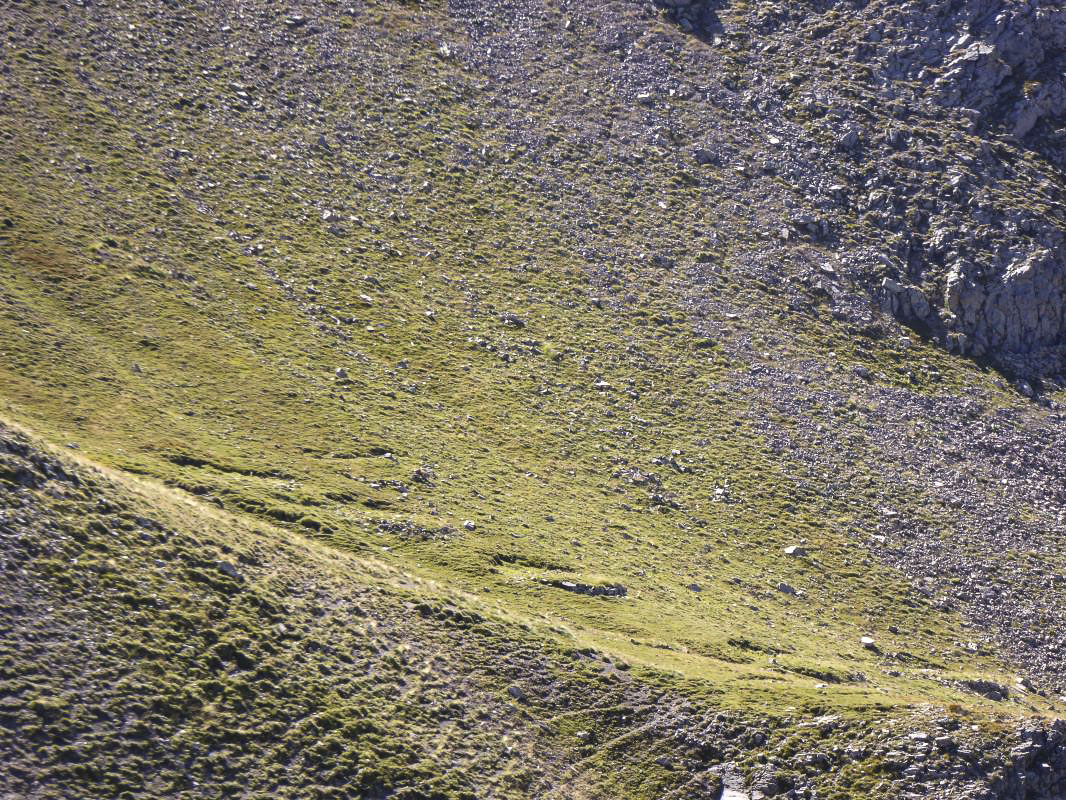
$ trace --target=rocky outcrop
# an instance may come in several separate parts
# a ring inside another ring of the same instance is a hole
[[[1055,368],[1055,356],[1060,355],[1066,336],[1066,268],[1061,258],[1044,249],[1026,255],[1010,264],[1002,274],[983,279],[969,264],[955,265],[948,274],[944,294],[945,321],[956,337],[960,350],[978,355],[990,352],[1017,359],[1024,355],[1048,369]]]
[[[880,284],[882,309],[901,319],[920,326],[954,352],[975,357],[994,356],[1017,372],[1049,374],[1061,369],[1066,348],[1066,267],[1061,256],[1042,248],[1017,259],[1000,272],[990,274],[973,262],[957,262],[947,272],[942,294],[927,295],[923,288],[885,277]]]
[[[715,0],[655,0],[656,5],[666,10],[670,18],[677,22],[684,31],[704,36],[709,36],[722,31],[722,26],[715,9],[720,4]]]
[[[991,357],[1009,370],[1033,376],[1060,373],[1066,360],[1066,258],[1060,221],[1052,219],[1017,221],[1018,213],[1001,205],[983,210],[981,222],[996,232],[974,235],[967,209],[998,175],[998,159],[985,159],[967,175],[963,170],[948,176],[947,189],[960,204],[949,213],[959,223],[956,237],[932,230],[923,249],[911,254],[910,272],[926,289],[889,279],[881,284],[883,306],[900,318],[921,324],[951,350],[976,357]],[[970,121],[971,130],[990,139],[1007,133],[1025,147],[1039,147],[1039,141],[1025,142],[1041,122],[1056,124],[1066,116],[1066,10],[1057,3],[1003,3],[980,0],[966,3],[937,3],[909,12],[911,28],[886,48],[897,74],[920,80],[937,103],[960,113]],[[1053,177],[1060,180],[1064,165],[1059,159]],[[935,53],[944,52],[938,64]]]
[[[859,5],[825,2],[736,4],[703,0],[654,0],[683,29],[700,34],[710,19],[726,19],[724,34],[709,41],[736,55],[737,74],[788,76],[779,82],[751,76],[741,96],[758,127],[800,120],[771,148],[760,150],[761,169],[790,181],[801,200],[789,220],[820,220],[818,228],[793,224],[803,237],[836,249],[841,258],[869,266],[858,280],[879,299],[882,309],[962,355],[987,359],[1018,376],[1047,378],[1066,374],[1066,213],[1061,200],[1066,154],[1056,129],[1066,123],[1066,8],[1061,2],[970,0],[901,3],[876,0]]]
[[[963,33],[952,45],[945,62],[946,71],[935,83],[944,103],[978,110],[983,116],[999,121],[1016,137],[1025,137],[1043,116],[1058,117],[1066,113],[1066,87],[1063,76],[1064,48],[1066,44],[1066,11],[1049,3],[1042,7],[1035,3],[1006,4],[995,2],[967,3],[963,10],[971,20],[971,32]]]

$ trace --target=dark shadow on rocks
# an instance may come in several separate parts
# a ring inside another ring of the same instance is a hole
[[[682,30],[695,36],[705,41],[711,41],[713,37],[724,33],[724,27],[717,13],[717,9],[725,4],[719,0],[655,0],[656,5],[667,10],[668,15]]]
[[[1049,405],[1044,391],[1049,388],[1055,389],[1058,385],[1055,381],[1047,382],[1031,372],[1021,368],[1002,357],[986,353],[979,355],[971,353],[958,353],[959,357],[967,359],[983,372],[992,372],[997,374],[1020,394],[1041,405]],[[912,317],[904,317],[896,316],[896,320],[919,339],[925,342],[932,342],[952,352],[951,341],[941,328],[934,326],[923,320]]]

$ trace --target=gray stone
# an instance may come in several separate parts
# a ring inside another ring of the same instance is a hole
[[[848,127],[838,140],[838,146],[843,149],[848,150],[855,148],[858,144],[860,140],[860,131],[854,127]]]
[[[1002,274],[984,275],[970,265],[956,264],[949,273],[945,285],[943,301],[954,336],[953,345],[962,352],[971,351],[977,356],[986,351],[1011,356],[1039,355],[1044,351],[1061,348],[1066,337],[1066,264],[1048,250],[1037,250],[1011,263]]]
[[[233,564],[227,561],[219,561],[216,568],[225,575],[235,580],[242,581],[243,577],[241,574]]]
[[[698,164],[705,166],[712,165],[717,166],[721,164],[721,159],[719,155],[713,151],[701,148],[696,150],[693,155]]]

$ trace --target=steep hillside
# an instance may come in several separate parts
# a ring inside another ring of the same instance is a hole
[[[781,238],[799,233],[847,254],[866,290],[877,289],[883,308],[952,351],[990,360],[1013,374],[1062,381],[1066,335],[1066,234],[1061,177],[1066,160],[1061,144],[1066,100],[1062,65],[1066,48],[1066,12],[1058,2],[885,2],[733,3],[723,8],[705,0],[670,0],[671,16],[685,29],[711,39],[737,73],[726,80],[774,147],[764,148],[759,168],[774,175],[797,202]]]
[[[1056,141],[1060,14],[1031,2],[990,17],[985,3],[569,3],[546,0],[311,3],[211,2],[13,4],[0,14],[0,414],[37,438],[4,430],[4,726],[5,791],[17,796],[269,796],[713,797],[721,786],[796,797],[1055,797],[1066,781],[1061,715],[1066,711],[1066,418],[1063,414],[1062,162]]]
[[[1012,713],[992,714],[961,696],[948,707],[879,703],[837,708],[824,692],[818,704],[768,713],[723,708],[713,680],[684,681],[675,673],[632,663],[582,645],[573,632],[499,603],[465,594],[377,561],[363,560],[227,514],[162,487],[54,454],[7,426],[0,428],[0,563],[5,576],[0,639],[0,790],[12,798],[287,797],[299,798],[656,797],[719,796],[723,791],[834,797],[895,796],[905,787],[947,796],[999,796],[1057,785],[1066,727],[1027,721],[1016,746]],[[794,673],[835,685],[855,678],[798,666],[787,650],[765,650],[774,666],[762,680]],[[739,649],[761,648],[736,631]]]
[[[647,773],[633,783],[660,790],[678,782],[656,762],[680,747],[652,736],[684,721],[687,730],[740,731],[732,717],[700,718],[670,694],[633,681],[626,666],[586,650],[545,646],[528,625],[501,617],[499,610],[471,611],[470,600],[381,564],[359,560],[256,528],[152,486],[56,459],[5,427],[0,444],[4,500],[0,513],[6,591],[3,603],[3,770],[0,786],[11,797],[383,797],[574,796],[586,784],[617,780],[602,769],[611,749]],[[684,778],[712,788],[721,781],[710,773]]]

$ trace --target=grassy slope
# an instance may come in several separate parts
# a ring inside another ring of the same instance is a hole
[[[594,764],[571,770],[588,752],[579,729],[608,742],[670,709],[672,699],[642,690],[611,662],[588,653],[543,645],[543,638],[498,611],[474,612],[463,596],[380,563],[359,559],[247,523],[148,483],[54,456],[5,427],[0,430],[0,521],[7,586],[1,612],[6,633],[0,653],[0,725],[15,734],[0,741],[5,768],[0,788],[17,796],[200,797],[378,797],[459,798],[583,793],[578,783],[599,784],[604,779]],[[633,762],[644,764],[647,789],[668,789],[674,781],[652,763],[656,741],[638,741],[625,748]],[[505,690],[523,687],[517,700]]]
[[[111,466],[155,477],[223,506],[459,589],[543,625],[540,633],[577,646],[591,645],[655,671],[651,681],[712,698],[717,705],[766,712],[896,713],[928,701],[991,714],[992,705],[951,685],[964,676],[1014,680],[994,655],[973,656],[956,645],[970,636],[953,613],[934,610],[900,576],[857,553],[847,532],[869,525],[875,513],[859,486],[844,500],[797,488],[798,466],[774,455],[749,413],[761,400],[734,382],[750,365],[734,356],[738,336],[779,362],[832,352],[841,380],[861,358],[895,369],[890,344],[859,354],[842,325],[790,313],[783,293],[744,276],[738,212],[661,159],[643,162],[644,189],[629,191],[625,168],[567,123],[565,91],[529,106],[536,128],[556,137],[551,164],[525,163],[506,116],[478,112],[484,78],[439,53],[439,40],[463,41],[440,7],[367,3],[349,17],[327,4],[310,14],[341,53],[320,53],[321,62],[346,61],[352,80],[325,68],[306,83],[286,82],[241,54],[286,32],[277,19],[235,22],[242,48],[228,48],[210,9],[191,12],[169,45],[132,6],[137,28],[128,34],[101,20],[64,41],[40,7],[11,17],[22,46],[6,53],[5,109],[27,109],[1,142],[0,215],[12,223],[0,231],[0,370],[6,414]],[[725,308],[759,305],[761,318],[736,331],[724,317],[712,321],[723,342],[705,348],[671,298],[683,275],[657,265],[643,249],[641,226],[661,227],[681,243],[696,229],[722,232],[706,256],[721,266],[712,292]],[[930,393],[990,379],[919,344],[921,356],[945,377]],[[581,597],[543,584],[541,578],[626,585],[626,598]],[[559,221],[570,217],[592,227],[601,250],[586,259],[572,249]],[[248,90],[267,110],[248,109],[232,85],[258,73],[267,83]],[[620,252],[633,264],[613,289],[603,259]],[[802,540],[812,557],[787,560],[781,549]],[[565,191],[539,182],[544,171],[568,176]],[[1048,701],[1035,697],[1010,712],[1048,711]],[[90,52],[95,27],[109,32],[109,47]],[[626,106],[596,97],[610,116],[632,114]],[[201,70],[182,69],[191,39]],[[147,81],[134,77],[146,60],[160,68]],[[876,635],[882,652],[861,648],[864,633]],[[794,597],[775,588],[782,581],[805,593]],[[318,92],[317,102],[302,105],[301,90]],[[299,45],[313,59],[316,38]]]
[[[663,689],[671,676],[582,646],[532,617],[376,560],[362,558],[204,504],[186,494],[55,451],[4,423],[0,427],[0,564],[7,585],[0,607],[0,728],[0,792],[30,798],[266,797],[467,800],[474,797],[679,798],[716,793],[725,762],[741,775],[770,763],[781,780],[815,779],[824,797],[891,796],[900,755],[884,738],[934,726],[982,723],[952,735],[988,769],[1003,762],[987,751],[988,719],[956,707],[946,716],[934,706],[867,715],[855,724],[839,715],[803,716],[730,712],[702,698],[699,684]],[[830,774],[809,756],[844,749],[857,754]],[[951,765],[944,753],[930,767]]]

